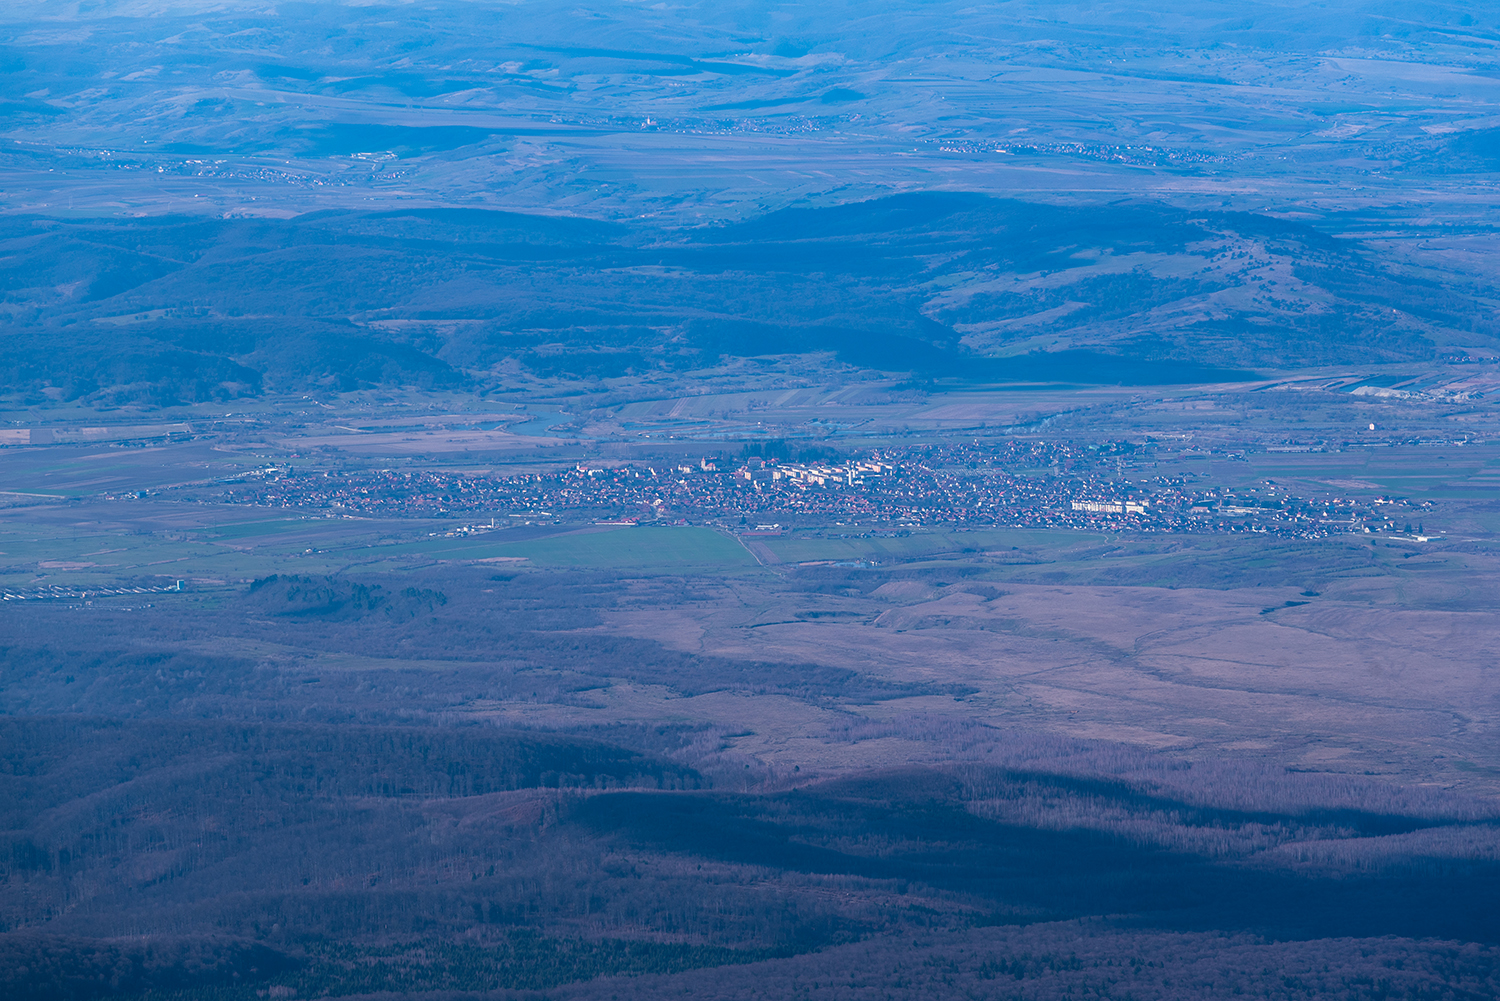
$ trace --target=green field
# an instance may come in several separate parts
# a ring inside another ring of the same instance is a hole
[[[24,591],[40,587],[106,587],[119,582],[149,583],[185,579],[200,587],[232,587],[273,574],[322,575],[345,572],[401,575],[443,563],[509,565],[542,569],[592,569],[644,574],[765,574],[751,549],[775,572],[795,571],[799,564],[875,563],[877,571],[936,569],[996,581],[1222,588],[1277,583],[1321,591],[1345,578],[1396,575],[1410,591],[1406,600],[1423,607],[1466,607],[1475,600],[1460,581],[1465,558],[1454,554],[1416,564],[1406,559],[1429,547],[1341,537],[1317,541],[1179,534],[1119,537],[1094,532],[1012,529],[969,531],[929,529],[889,538],[807,533],[740,540],[706,527],[560,525],[453,537],[428,534],[449,523],[322,517],[149,502],[16,508],[0,514],[0,587]]]
[[[1442,447],[1402,446],[1387,448],[1351,449],[1343,452],[1296,455],[1256,454],[1248,455],[1238,478],[1222,462],[1215,465],[1215,475],[1227,481],[1252,480],[1262,477],[1305,480],[1309,487],[1355,494],[1389,493],[1426,499],[1473,499],[1496,495],[1495,479],[1500,473],[1500,451],[1487,443],[1464,446]],[[1330,484],[1330,480],[1362,481],[1370,485],[1363,488]]]
[[[422,555],[441,560],[468,561],[491,559],[522,558],[538,566],[663,569],[682,567],[709,568],[743,568],[757,565],[753,557],[737,542],[708,528],[621,527],[602,530],[583,530],[531,540],[502,542],[485,535],[453,539],[445,538],[378,548],[383,558]]]
[[[864,538],[788,537],[760,539],[784,564],[826,560],[843,561],[901,562],[942,553],[970,554],[1063,548],[1097,545],[1105,536],[1088,533],[1023,530],[993,530],[970,532],[923,532],[895,538]]]
[[[738,542],[708,528],[560,527],[556,536],[502,542],[503,535],[411,538],[392,531],[396,526],[349,520],[280,518],[153,532],[22,523],[0,526],[0,586],[19,587],[42,585],[101,586],[118,579],[139,577],[212,578],[232,583],[277,573],[326,574],[342,571],[399,572],[436,562],[523,560],[529,565],[559,568],[637,569],[648,572],[743,570],[757,567],[755,559]]]

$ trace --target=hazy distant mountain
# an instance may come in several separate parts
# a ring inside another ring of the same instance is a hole
[[[1376,206],[1408,216],[1412,183],[1422,183],[1425,213],[1460,202],[1469,221],[1495,158],[1476,131],[1491,128],[1500,91],[1500,21],[1492,5],[1465,3],[1094,2],[977,4],[912,0],[811,5],[739,2],[660,6],[601,0],[577,4],[436,2],[422,4],[189,2],[22,3],[0,11],[0,207],[58,212],[278,212],[385,202],[537,209],[619,218],[663,213],[687,219],[747,216],[825,195],[844,202],[900,190],[958,188],[1033,197],[1167,196],[1202,206],[1291,209],[1315,215]]]
[[[287,220],[58,221],[18,216],[5,225],[3,278],[15,332],[0,349],[10,386],[101,399],[192,400],[312,386],[500,384],[517,365],[537,375],[587,378],[711,368],[723,358],[832,352],[845,365],[972,381],[1170,382],[1209,377],[1217,370],[1428,358],[1460,342],[1490,341],[1496,333],[1491,311],[1471,296],[1380,263],[1368,248],[1295,224],[1243,214],[1191,214],[1151,204],[1072,209],[963,195],[931,194],[812,210],[787,210],[738,225],[680,230],[466,210],[318,214]]]

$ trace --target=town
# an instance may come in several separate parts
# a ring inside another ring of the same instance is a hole
[[[908,528],[939,525],[1159,532],[1255,532],[1302,538],[1369,532],[1423,533],[1422,516],[1431,504],[1386,497],[1299,496],[1273,481],[1232,488],[1206,483],[1204,473],[1154,475],[1150,451],[1127,441],[1085,445],[1067,442],[1012,440],[886,448],[848,457],[817,448],[794,455],[780,443],[747,446],[734,456],[704,456],[695,461],[582,462],[562,469],[507,476],[432,470],[310,471],[273,465],[185,493],[199,500],[330,512],[351,516],[481,519],[450,530],[459,533],[561,521],[714,523],[737,532],[773,532],[806,527]]]

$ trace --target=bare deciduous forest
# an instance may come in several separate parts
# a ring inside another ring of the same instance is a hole
[[[1495,897],[1500,891],[1500,812],[1487,797],[1354,775],[1301,773],[1255,759],[1190,760],[1121,744],[908,713],[880,724],[845,707],[971,695],[973,689],[893,682],[816,665],[691,655],[598,629],[625,582],[597,572],[496,574],[480,569],[430,571],[402,589],[341,578],[279,575],[258,580],[201,610],[158,604],[116,613],[43,604],[12,613],[4,675],[5,897],[5,939],[13,997],[250,996],[253,990],[324,994],[551,990],[601,977],[613,994],[676,981],[699,969],[745,968],[745,991],[802,988],[860,997],[890,987],[941,998],[1004,986],[1024,997],[1060,997],[1102,982],[1176,998],[1211,982],[1264,990],[1269,965],[1306,963],[1307,941],[1347,943],[1339,966],[1273,977],[1281,996],[1423,996],[1452,942],[1472,942],[1470,997],[1494,988]],[[805,758],[806,770],[736,752],[738,734],[707,721],[604,722],[595,708],[599,692],[622,685],[664,690],[673,698],[782,698],[842,713],[847,722],[818,736],[828,747],[902,743],[929,749],[927,762],[852,770]],[[476,706],[540,705],[577,716],[573,724],[502,722]],[[707,580],[654,579],[652,601],[690,602]],[[857,574],[802,582],[816,592],[859,590]],[[859,966],[891,964],[889,977],[845,973],[854,954]],[[262,651],[258,657],[201,652],[214,647]]]

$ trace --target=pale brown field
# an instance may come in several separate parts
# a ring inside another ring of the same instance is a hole
[[[1406,780],[1488,785],[1500,776],[1500,751],[1495,742],[1500,695],[1494,684],[1500,620],[1494,609],[1428,610],[1372,605],[1360,593],[1301,598],[1292,586],[1224,590],[1010,584],[990,599],[962,584],[939,587],[904,580],[887,584],[868,597],[790,595],[744,582],[725,586],[715,598],[673,607],[641,605],[612,612],[605,628],[702,654],[843,667],[893,680],[973,689],[959,698],[932,695],[837,708],[870,720],[894,720],[920,713],[1003,729],[1018,726],[1206,756],[1263,756],[1288,766],[1381,774]],[[756,739],[742,743],[791,763],[811,751],[809,720],[751,698],[699,699],[673,700],[676,714],[754,729]],[[815,765],[838,767],[858,759],[889,757],[889,763],[925,755],[910,742],[888,737],[884,746],[815,754]],[[639,708],[640,694],[603,696],[611,712]]]

